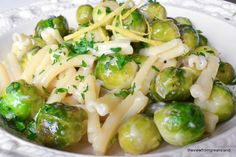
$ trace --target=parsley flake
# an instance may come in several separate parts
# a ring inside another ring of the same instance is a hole
[[[77,75],[75,79],[80,81],[80,82],[84,80],[85,76],[81,75],[78,75],[78,77]]]
[[[110,48],[110,50],[116,53],[120,52],[121,51],[121,47],[117,47],[115,48]]]
[[[136,87],[136,85],[137,84],[133,83],[130,90],[130,94],[133,95]]]
[[[106,14],[108,14],[112,12],[110,8],[111,7],[106,7]]]
[[[57,88],[55,91],[56,94],[61,93],[67,93],[69,91],[65,88]]]
[[[152,70],[153,69],[158,72],[160,72],[160,71],[156,66],[152,66]]]
[[[81,66],[83,67],[87,67],[88,65],[83,59],[82,62]]]
[[[130,60],[129,56],[120,54],[118,51],[116,54],[115,52],[116,63],[119,70],[123,69],[123,68]]]

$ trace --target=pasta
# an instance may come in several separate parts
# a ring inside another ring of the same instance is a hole
[[[17,33],[13,35],[12,50],[0,64],[0,115],[8,126],[17,131],[21,135],[41,144],[59,149],[63,149],[81,142],[88,142],[96,155],[105,155],[114,143],[119,143],[121,149],[127,154],[142,154],[147,153],[158,148],[163,140],[172,145],[179,146],[185,146],[201,139],[205,132],[213,133],[218,123],[228,120],[233,116],[234,104],[234,97],[226,85],[235,83],[235,74],[232,65],[221,60],[216,49],[209,46],[207,38],[193,26],[191,21],[186,17],[167,18],[165,7],[153,0],[136,4],[132,0],[128,0],[119,5],[116,1],[104,1],[95,6],[85,4],[78,7],[76,12],[77,28],[70,28],[67,19],[63,16],[53,16],[39,21],[34,29],[34,33],[29,35]]]

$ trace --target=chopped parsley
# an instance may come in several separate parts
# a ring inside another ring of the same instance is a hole
[[[136,87],[136,85],[137,84],[133,83],[130,90],[130,94],[133,95]]]
[[[87,67],[88,65],[83,59],[82,62],[81,66],[83,67]]]
[[[118,93],[114,93],[115,96],[123,98],[125,98],[131,93],[127,90],[123,89],[119,92]]]
[[[126,55],[123,55],[118,52],[115,53],[116,63],[119,70],[123,69],[124,66],[130,61],[130,57]]]
[[[152,70],[153,69],[158,72],[160,72],[160,71],[156,66],[152,66]]]
[[[39,74],[40,75],[44,72],[46,71],[44,69],[40,71]]]
[[[18,82],[14,82],[10,84],[11,85],[7,87],[6,92],[7,93],[17,92],[20,88],[21,84]]]
[[[81,94],[81,96],[83,99],[84,101],[85,99],[85,94],[88,90],[89,86],[88,88],[88,84],[85,89]]]
[[[78,77],[77,75],[75,79],[80,81],[80,82],[84,80],[85,76],[81,75],[78,75]]]
[[[106,7],[106,14],[108,14],[112,12],[110,8],[111,7]]]
[[[56,94],[61,93],[67,93],[68,91],[68,89],[64,88],[56,88],[55,92]]]
[[[110,48],[110,50],[116,53],[120,52],[122,50],[121,47],[117,47],[115,48]]]
[[[76,85],[72,85],[73,88],[76,89],[77,89],[77,86]]]
[[[101,9],[98,9],[97,13],[99,16],[102,12]]]
[[[25,124],[23,122],[17,121],[15,124],[16,130],[21,131],[19,132],[23,132],[26,128]]]
[[[61,59],[61,55],[55,52],[54,53],[52,57],[53,57],[53,64],[54,64],[60,61]]]

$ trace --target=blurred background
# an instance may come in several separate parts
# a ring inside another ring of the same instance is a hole
[[[0,8],[0,12],[2,12],[13,8],[20,7],[31,4],[31,3],[39,1],[37,0],[1,0],[0,3],[1,1]],[[236,3],[236,0],[226,0],[234,3]]]

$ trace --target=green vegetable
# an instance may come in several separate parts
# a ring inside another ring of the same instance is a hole
[[[195,30],[194,29],[192,26],[184,25],[182,25],[178,28],[180,28],[181,38],[186,45],[191,49],[193,50],[194,49],[199,45],[199,36],[197,31]]]
[[[164,7],[159,3],[151,3],[148,5],[147,12],[148,14],[150,19],[152,20],[157,18],[158,19],[162,19],[160,20],[166,19],[167,15],[167,13],[165,7]]]
[[[178,102],[174,102],[164,107],[155,113],[154,117],[154,121],[159,130],[161,135],[164,139],[164,140],[170,144],[178,146],[183,146],[198,141],[202,136],[205,130],[205,127],[204,116],[202,112],[199,107],[192,103],[183,102],[183,103]]]
[[[14,123],[13,124],[17,130],[22,131],[25,129],[25,125],[26,125],[28,121],[32,120],[35,116],[39,109],[44,103],[44,98],[40,96],[38,89],[34,86],[27,83],[23,80],[18,80],[20,81],[13,82],[7,87],[6,92],[1,98],[0,101],[0,113],[3,118],[10,123]]]
[[[185,17],[176,17],[175,20],[176,20],[178,25],[185,25],[192,26],[192,22],[190,21],[191,20]]]
[[[153,121],[153,120],[143,115],[135,115],[127,120],[120,128],[118,134],[119,142],[121,147],[125,152],[133,154],[142,154],[150,151],[158,147],[160,144],[162,140],[160,134]]]
[[[130,88],[131,84],[136,74],[137,70],[137,64],[136,64],[132,61],[129,60],[128,56],[124,56],[120,54],[116,54],[115,57],[110,56],[106,56],[104,55],[100,57],[96,66],[95,71],[95,76],[103,82],[103,86],[108,89],[126,89]]]
[[[45,145],[51,147],[60,148],[64,148],[68,146],[72,145],[80,141],[83,135],[85,135],[86,131],[86,123],[87,117],[86,113],[83,109],[59,103],[55,103],[51,104],[45,104],[40,110],[37,116],[36,123],[36,128],[37,134],[39,141],[43,143]]]
[[[54,16],[44,20],[40,20],[37,24],[36,28],[35,29],[35,36],[40,37],[41,35],[41,33],[44,29],[49,28],[57,29],[62,37],[63,37],[69,33],[69,28],[68,23],[66,19],[66,18],[61,15],[59,16]]]
[[[158,40],[163,42],[167,42],[176,38],[179,38],[180,36],[178,28],[174,23],[172,20],[155,20],[152,26],[152,33],[151,38],[155,40]]]
[[[235,74],[234,70],[231,64],[229,63],[224,62],[220,62],[220,64],[217,75],[216,77],[222,82],[226,84],[230,84],[233,81]]]
[[[200,34],[199,35],[199,46],[207,46],[208,44],[208,40],[204,35]]]
[[[197,47],[193,52],[193,54],[199,55],[203,55],[204,56],[208,54],[217,55],[217,53],[216,49],[213,48],[208,46],[199,46],[201,47]]]
[[[219,121],[222,122],[227,120],[231,118],[234,112],[234,99],[232,94],[230,91],[223,83],[216,81],[213,86],[213,88],[210,96],[207,101],[201,102],[201,101],[196,99],[195,102],[200,108],[209,112],[213,113],[219,117]]]
[[[189,71],[181,68],[169,67],[160,72],[155,79],[151,82],[150,89],[150,96],[155,100],[158,102],[161,101],[170,101],[185,100],[189,98],[190,96],[190,88],[194,82],[196,78],[195,79],[196,76],[192,73]]]
[[[93,7],[87,4],[83,5],[80,5],[77,10],[76,15],[76,17],[78,24],[82,25],[87,24],[90,22],[92,22],[93,19],[92,18]]]

